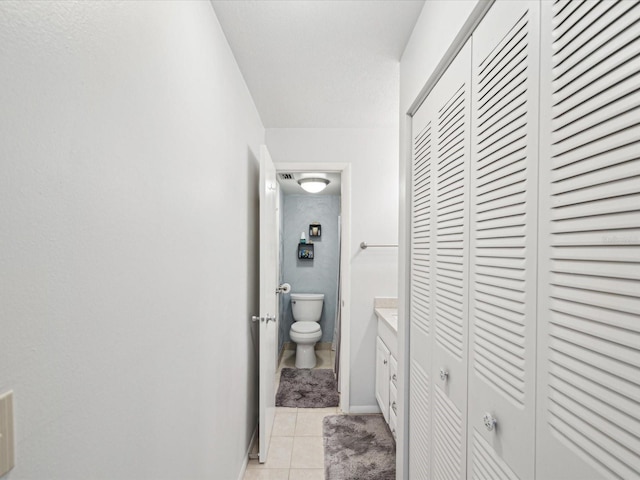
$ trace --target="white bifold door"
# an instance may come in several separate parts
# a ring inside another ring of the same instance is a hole
[[[471,118],[470,114],[471,80],[470,75],[471,45],[467,43],[413,118],[414,144],[412,174],[412,245],[410,331],[410,378],[409,477],[441,479],[466,478],[467,377],[468,349],[468,286],[469,226],[469,178]]]
[[[521,479],[562,480],[640,479],[640,1],[517,1],[497,0],[413,117],[409,355],[409,478],[414,479]]]
[[[558,1],[542,3],[542,63],[541,104],[539,285],[538,328],[537,477],[541,479],[640,479],[640,55],[640,3],[635,1]]]
[[[473,88],[472,101],[472,129],[470,249],[470,307],[468,464],[469,478],[490,480],[534,478],[535,416],[537,221],[538,156],[539,3],[535,1],[496,2],[474,32],[472,63]]]

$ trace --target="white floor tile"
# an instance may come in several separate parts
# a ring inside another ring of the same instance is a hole
[[[271,436],[294,436],[296,424],[297,413],[286,412],[282,412],[276,411],[272,433]]]
[[[301,469],[310,468],[324,468],[324,462],[323,441],[322,437],[294,437],[293,450],[291,460],[291,468]]]
[[[324,469],[290,469],[289,480],[324,480]]]
[[[290,475],[289,469],[247,469],[243,478],[243,480],[288,480]]]
[[[297,413],[298,409],[297,407],[276,407],[276,414],[281,413]]]
[[[280,363],[278,367],[278,371],[285,367],[290,368],[295,368],[295,350],[285,350],[281,359]]]
[[[298,413],[295,428],[295,436],[322,436],[323,432],[323,427],[322,425],[324,417],[332,414],[312,409],[300,409]],[[335,414],[335,407],[333,412]]]
[[[339,407],[322,407],[320,408],[299,408],[298,411],[307,412],[312,412],[330,414],[335,414],[339,413]]]
[[[331,350],[315,350],[317,362],[315,368],[318,369],[333,369],[333,364],[331,360]]]
[[[289,468],[290,466],[292,455],[292,450],[294,438],[292,437],[275,437],[271,436],[270,445],[267,457],[267,461],[263,464],[261,464],[256,460],[250,460],[247,469],[252,469],[256,468],[261,469],[278,469]]]

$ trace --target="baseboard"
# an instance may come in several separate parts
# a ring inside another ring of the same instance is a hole
[[[245,452],[243,463],[241,467],[240,473],[237,480],[243,480],[245,475],[248,464],[250,454],[252,450],[258,431],[257,425],[251,437],[246,453]]]
[[[318,342],[315,346],[315,350],[332,350],[333,348],[332,349],[333,342]],[[295,350],[297,345],[293,342],[285,342],[282,349],[281,354],[286,350]]]
[[[377,404],[375,405],[359,405],[355,406],[351,405],[349,408],[349,414],[378,414],[382,412]]]

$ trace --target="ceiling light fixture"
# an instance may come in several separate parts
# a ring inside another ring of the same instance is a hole
[[[298,180],[298,184],[306,191],[310,193],[318,193],[325,189],[330,182],[330,181],[324,178],[303,178]]]

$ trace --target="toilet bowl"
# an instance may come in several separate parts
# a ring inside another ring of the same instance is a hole
[[[296,343],[296,359],[295,364],[296,368],[312,368],[316,366],[315,345],[322,337],[322,332],[319,323],[321,316],[324,298],[324,294],[299,294],[291,293],[291,303],[294,322],[290,330],[290,337],[292,341]]]

